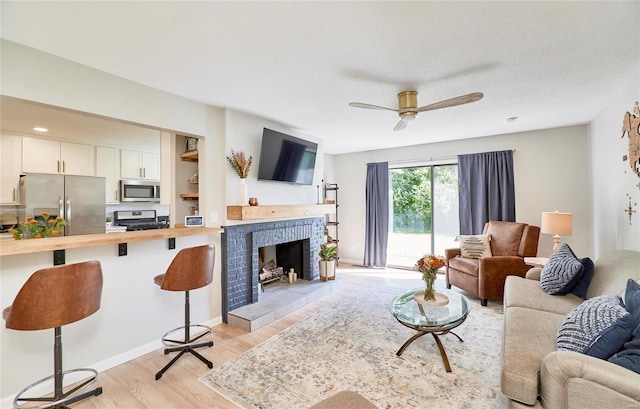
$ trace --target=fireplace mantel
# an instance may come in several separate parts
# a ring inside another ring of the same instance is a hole
[[[274,218],[312,216],[336,213],[336,204],[315,204],[313,205],[269,205],[247,206],[227,206],[227,220],[258,220]]]

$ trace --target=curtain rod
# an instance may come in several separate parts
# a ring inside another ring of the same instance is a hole
[[[415,159],[409,159],[394,161],[389,161],[389,165],[398,165],[412,163],[443,161],[457,159],[458,155],[448,155],[450,156],[432,157],[423,158]],[[516,149],[510,149],[512,152],[516,152]],[[480,153],[487,153],[485,152],[477,152]]]

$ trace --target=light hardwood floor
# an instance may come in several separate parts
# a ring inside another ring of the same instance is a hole
[[[191,355],[182,357],[156,382],[155,375],[175,354],[165,355],[160,349],[101,373],[96,384],[103,387],[103,394],[71,405],[75,409],[101,408],[124,408],[128,409],[145,408],[161,409],[166,408],[238,408],[234,404],[201,383],[198,378],[209,371],[206,365]],[[222,324],[212,328],[213,347],[197,349],[200,353],[213,362],[215,368],[239,355],[285,329],[304,319],[321,308],[332,303],[350,291],[369,283],[373,283],[401,288],[414,288],[423,286],[419,273],[410,271],[387,269],[366,269],[350,266],[340,266],[336,274],[343,279],[344,284],[339,290],[321,298],[290,314],[256,331],[250,333]],[[441,275],[438,280],[445,281]]]

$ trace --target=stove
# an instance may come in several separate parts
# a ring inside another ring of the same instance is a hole
[[[158,221],[155,210],[135,210],[131,211],[114,211],[113,226],[126,226],[127,231],[147,230],[154,229],[161,229],[169,227],[168,218],[164,217],[164,221]]]

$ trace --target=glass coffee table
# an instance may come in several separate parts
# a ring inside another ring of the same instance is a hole
[[[459,336],[450,331],[463,323],[466,319],[470,309],[470,303],[464,295],[450,290],[438,291],[449,298],[449,303],[443,306],[432,307],[416,302],[414,298],[415,293],[425,289],[419,288],[410,291],[395,298],[391,305],[391,313],[401,324],[419,332],[406,341],[395,355],[400,356],[412,342],[426,334],[431,334],[438,346],[446,371],[451,372],[449,361],[439,336],[450,333],[457,337],[459,341],[464,342]]]

